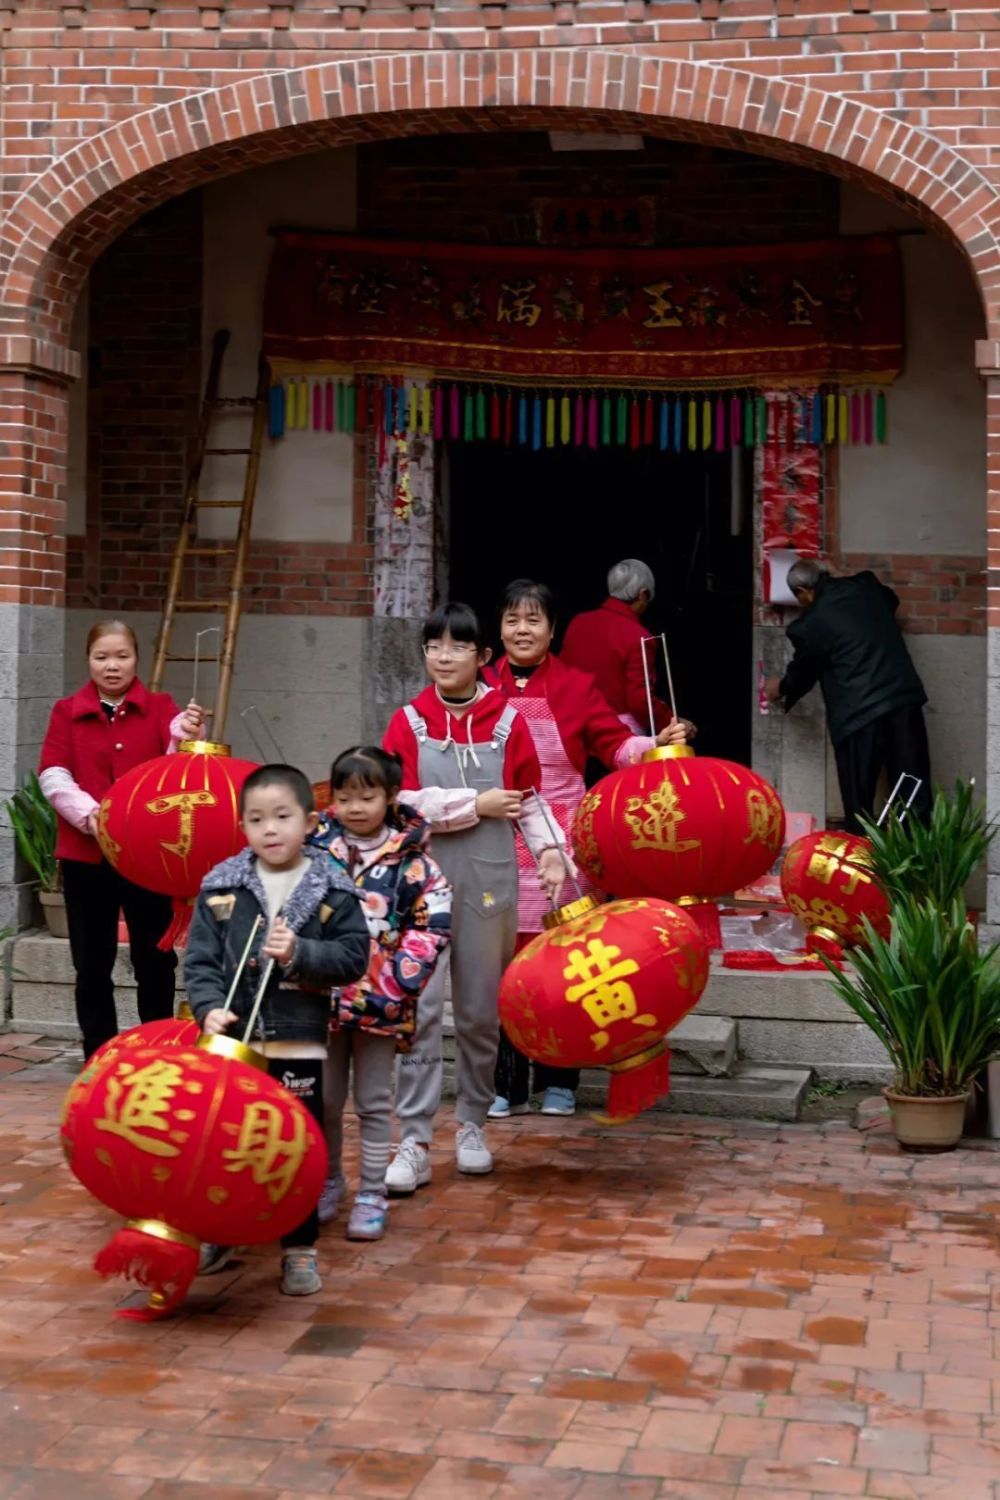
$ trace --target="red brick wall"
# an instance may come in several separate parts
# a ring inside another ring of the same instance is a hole
[[[899,620],[908,634],[983,635],[986,630],[986,579],[984,558],[971,556],[900,554],[864,554],[844,553],[835,558],[838,569],[847,573],[870,569],[895,590],[900,599]]]

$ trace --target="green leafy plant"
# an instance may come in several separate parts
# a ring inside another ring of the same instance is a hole
[[[995,823],[987,821],[984,806],[976,797],[974,783],[958,781],[951,797],[939,790],[935,795],[929,820],[925,823],[910,817],[902,821],[891,815],[881,828],[866,820],[863,825],[872,850],[872,866],[877,879],[891,900],[902,897],[933,900],[941,907],[949,907],[959,897],[972,874],[981,865],[998,830]]]
[[[866,921],[866,944],[852,952],[853,978],[827,960],[835,990],[883,1044],[896,1070],[895,1090],[905,1095],[939,1097],[964,1093],[989,1062],[1000,1056],[1000,945],[982,951],[960,894],[948,905],[904,895],[893,901],[891,938],[881,938]]]
[[[4,805],[15,835],[18,850],[37,878],[44,892],[59,890],[59,869],[55,854],[57,830],[57,815],[42,792],[38,777],[33,771],[25,776],[21,786]]]

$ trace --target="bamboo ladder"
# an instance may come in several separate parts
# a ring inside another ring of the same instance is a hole
[[[193,458],[186,481],[182,520],[173,556],[165,604],[155,648],[150,687],[159,690],[167,663],[196,661],[195,654],[173,654],[171,646],[177,614],[184,611],[224,614],[215,704],[206,711],[211,724],[211,737],[219,741],[223,736],[231,691],[236,646],[242,607],[242,595],[262,446],[267,427],[268,371],[263,357],[259,363],[257,392],[252,396],[220,397],[218,393],[223,359],[230,337],[228,330],[219,330],[214,336],[210,365],[199,415]],[[242,457],[246,459],[242,495],[240,499],[202,500],[200,490],[204,459],[209,456]],[[193,597],[195,585],[187,564],[191,559],[232,557],[227,597],[206,599]],[[245,409],[252,422],[247,447],[209,447],[210,428],[220,411],[233,408]],[[235,537],[215,543],[198,543],[198,512],[211,509],[239,511]]]

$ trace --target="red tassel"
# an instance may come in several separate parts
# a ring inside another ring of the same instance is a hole
[[[636,450],[640,444],[640,421],[639,404],[634,398],[631,403],[630,414],[630,431],[629,440],[631,449]]]
[[[651,396],[647,395],[645,399],[643,413],[643,443],[648,446],[652,444],[653,440],[653,402]]]
[[[494,392],[491,397],[490,404],[490,438],[493,442],[500,440],[501,426],[500,398],[498,394]]]
[[[333,432],[335,428],[334,407],[334,390],[332,381],[327,379],[324,390],[324,424],[326,432]]]
[[[513,431],[513,402],[511,394],[509,393],[505,396],[504,409],[504,443],[508,446],[511,444]]]
[[[669,1092],[669,1051],[665,1039],[633,1058],[612,1066],[607,1099],[607,1115],[602,1118],[602,1123],[624,1123],[653,1105]]]
[[[588,402],[587,417],[587,446],[592,449],[596,449],[598,445],[598,405],[596,395],[591,395]]]
[[[172,903],[172,920],[157,945],[160,951],[168,952],[176,948],[185,948],[195,905],[195,899],[175,898]]]
[[[123,1308],[117,1310],[117,1316],[138,1321],[153,1321],[166,1315],[182,1303],[197,1272],[199,1261],[199,1248],[196,1242],[161,1238],[145,1232],[134,1224],[127,1224],[95,1256],[94,1268],[103,1279],[120,1276],[150,1290],[150,1300],[145,1308]]]
[[[720,950],[722,946],[721,924],[718,906],[714,901],[696,901],[689,903],[685,900],[681,904],[684,911],[696,923],[711,950]]]

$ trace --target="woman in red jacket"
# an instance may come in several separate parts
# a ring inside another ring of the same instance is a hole
[[[504,656],[484,674],[505,696],[517,699],[519,712],[529,725],[542,773],[540,791],[568,842],[571,822],[585,792],[584,771],[589,756],[615,768],[631,763],[656,744],[684,741],[689,727],[684,720],[671,721],[655,738],[637,735],[612,709],[590,675],[565,665],[550,651],[556,623],[553,594],[545,585],[521,578],[508,585],[501,607],[501,634]],[[529,1061],[502,1035],[496,1073],[497,1096],[489,1115],[492,1120],[529,1112]],[[542,930],[542,917],[552,907],[539,881],[531,854],[518,838],[518,947],[523,945]],[[543,1093],[542,1113],[556,1115],[573,1115],[579,1072],[534,1065],[534,1091]]]
[[[145,761],[173,750],[180,740],[200,736],[204,721],[203,711],[193,702],[181,713],[168,693],[151,693],[136,676],[137,644],[133,629],[118,620],[94,624],[86,639],[90,679],[77,693],[54,704],[38,767],[42,790],[58,815],[57,856],[61,861],[72,958],[76,974],[76,1009],[86,1058],[118,1031],[112,975],[117,949],[119,910],[125,913],[136,980],[139,1016],[145,1022],[173,1015],[176,958],[173,952],[162,953],[157,946],[171,919],[171,899],[140,888],[118,875],[103,857],[95,837],[100,802],[116,778]]]

